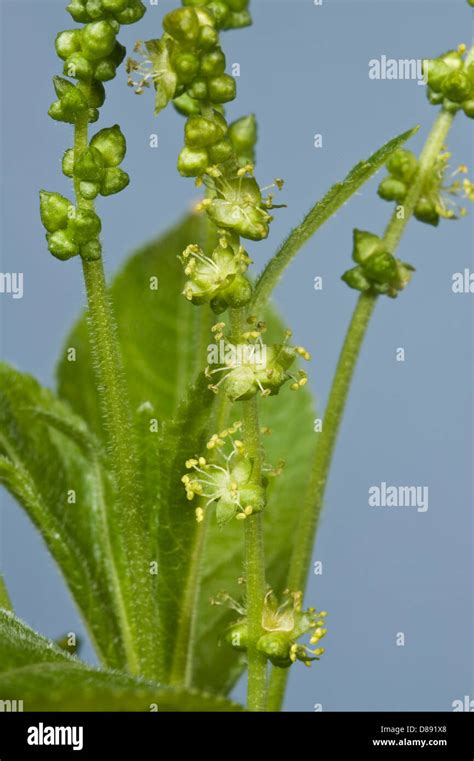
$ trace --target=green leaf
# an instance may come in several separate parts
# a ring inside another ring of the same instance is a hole
[[[155,102],[155,114],[157,114],[166,107],[175,95],[177,83],[177,76],[171,64],[171,56],[173,44],[172,40],[163,38],[158,40],[151,40],[144,42],[152,64],[153,77],[156,91]]]
[[[394,138],[385,144],[365,161],[361,161],[353,168],[342,182],[336,184],[328,191],[324,197],[313,206],[300,225],[293,230],[272,259],[268,263],[258,279],[252,305],[253,309],[258,311],[265,303],[281,277],[283,272],[302,247],[326,221],[338,211],[360,187],[370,179],[381,167],[385,165],[390,156],[418,131],[419,126]]]
[[[38,634],[12,613],[4,610],[0,610],[0,673],[26,666],[54,662],[74,664],[73,659],[63,650],[50,640]]]
[[[115,667],[123,664],[123,652],[109,574],[109,566],[104,555],[104,537],[103,526],[107,486],[97,460],[89,458],[95,443],[86,425],[49,391],[43,388],[31,377],[0,363],[0,481],[20,503],[39,530],[49,550],[60,567],[89,628],[94,643],[105,664]]]
[[[206,241],[207,222],[192,215],[162,238],[134,255],[110,287],[118,324],[118,333],[124,356],[125,371],[134,407],[139,409],[136,418],[142,465],[141,481],[145,483],[150,530],[157,533],[158,585],[161,617],[160,632],[166,657],[165,672],[170,677],[182,673],[188,645],[187,636],[192,620],[195,588],[200,576],[199,559],[203,534],[195,520],[193,507],[187,500],[180,480],[186,459],[201,451],[205,436],[225,426],[223,411],[211,408],[214,396],[208,393],[204,379],[199,376],[197,392],[188,388],[205,364],[206,349],[211,337],[210,328],[216,319],[208,309],[191,306],[181,294],[185,277],[176,255],[191,242],[199,242],[206,251],[214,241]],[[274,431],[265,441],[268,461],[273,464],[286,458],[286,468],[272,486],[265,521],[269,581],[277,590],[284,582],[291,550],[291,538],[299,506],[297,485],[305,482],[315,442],[313,430],[314,413],[310,394],[306,389],[295,394],[285,387],[278,398],[261,400],[261,421]],[[212,514],[206,545],[198,617],[198,639],[195,649],[195,686],[218,693],[227,691],[242,671],[243,664],[232,649],[219,641],[231,614],[209,604],[209,599],[223,588],[238,597],[243,589],[236,584],[243,567],[243,530],[236,520],[220,530]],[[100,410],[95,392],[85,321],[81,320],[65,344],[76,347],[77,362],[62,361],[59,370],[60,393],[99,433]],[[270,339],[280,340],[285,327],[271,309],[266,314]],[[159,289],[155,291],[149,289],[150,277],[159,277]],[[232,420],[239,417],[238,405],[233,405]]]
[[[225,699],[192,691],[168,688],[115,671],[99,671],[90,667],[68,654],[53,642],[37,633],[11,613],[0,610],[0,694],[3,700],[23,700],[24,711],[149,711],[156,706],[159,711],[221,711],[232,712],[242,710],[240,706]]]
[[[216,319],[209,310],[194,308],[181,295],[185,278],[177,257],[191,241],[209,250],[210,244],[206,216],[191,215],[160,239],[144,247],[128,260],[120,273],[115,277],[110,290],[124,362],[126,378],[133,409],[138,410],[143,404],[152,406],[153,416],[159,421],[173,417],[181,400],[185,397],[189,383],[194,380],[204,363],[210,327]],[[99,436],[103,436],[101,408],[96,390],[86,320],[83,316],[67,338],[58,369],[59,393]],[[70,346],[76,348],[76,362],[67,361],[67,350]]]
[[[133,678],[117,672],[98,671],[77,665],[53,663],[29,666],[0,674],[0,692],[3,700],[23,700],[24,712],[37,711],[49,711],[70,712],[74,711],[103,712],[148,712],[152,711],[167,712],[238,712],[244,710],[241,706],[222,697],[179,688],[164,687],[147,681]]]

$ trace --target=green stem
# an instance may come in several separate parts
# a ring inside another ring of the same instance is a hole
[[[109,559],[115,567],[115,575],[120,581],[121,598],[118,605],[128,669],[132,673],[152,677],[156,675],[156,655],[154,651],[151,582],[146,554],[147,541],[145,528],[140,514],[137,481],[138,467],[127,392],[117,336],[104,274],[103,261],[99,260],[82,262],[88,305],[88,325],[98,391],[104,420],[108,452],[117,489],[119,536],[115,537],[115,556]],[[88,122],[85,118],[78,120],[75,126],[74,143],[75,156],[80,155],[88,146]],[[79,190],[79,181],[74,181],[77,204],[83,208],[94,208],[93,202],[83,199]]]
[[[300,522],[296,533],[288,577],[287,586],[292,589],[305,590],[308,571],[310,565],[316,531],[322,507],[333,455],[354,372],[369,322],[378,298],[375,294],[368,292],[360,295],[347,332],[334,377],[325,414],[322,431],[316,448],[310,480],[303,504]],[[418,172],[404,202],[403,214],[396,208],[386,229],[384,239],[387,250],[394,253],[413,214],[427,177],[432,170],[442,148],[455,116],[442,109],[436,119],[420,155]],[[271,675],[269,690],[269,710],[277,711],[281,709],[288,675],[285,670],[274,668]]]
[[[247,704],[249,711],[266,711],[267,675],[267,664],[266,657],[257,651],[257,643],[262,633],[262,618],[263,606],[266,590],[262,514],[248,517],[244,523],[245,539],[245,563],[247,610],[248,632],[248,681]],[[248,451],[254,463],[253,477],[260,480],[262,460],[258,416],[257,400],[255,398],[242,403],[243,407],[244,440]]]
[[[247,650],[248,670],[247,705],[249,711],[262,712],[266,710],[267,683],[267,660],[257,649],[257,643],[262,633],[262,620],[263,606],[266,590],[263,526],[262,514],[250,516],[244,521],[246,597],[248,629],[248,646]],[[261,483],[263,458],[258,411],[258,403],[255,397],[249,400],[241,402],[243,427],[243,436],[247,452],[253,462],[252,479]],[[230,310],[232,339],[237,341],[244,330],[246,313],[245,309]]]
[[[442,109],[437,117],[420,155],[417,173],[404,202],[403,208],[395,211],[385,231],[384,240],[388,251],[392,254],[396,250],[407,225],[413,215],[428,175],[433,171],[433,166],[441,151],[453,122],[454,114]]]
[[[184,592],[182,606],[178,624],[172,665],[169,679],[171,685],[178,686],[191,687],[193,678],[194,655],[196,640],[197,618],[202,575],[202,561],[208,530],[209,515],[207,513],[204,521],[198,526],[189,566],[186,588]]]
[[[333,186],[322,199],[317,202],[306,215],[301,224],[292,230],[277,252],[270,260],[257,280],[250,310],[254,314],[258,314],[267,301],[285,270],[303,246],[329,218],[337,212],[362,185],[367,181],[384,165],[391,154],[418,131],[418,126],[394,138],[373,154],[367,160],[361,162],[349,172],[344,181]]]

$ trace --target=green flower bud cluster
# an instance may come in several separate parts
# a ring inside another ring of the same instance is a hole
[[[460,45],[458,49],[449,51],[436,59],[425,61],[424,66],[424,73],[428,87],[427,92],[430,102],[434,105],[443,105],[446,109],[455,111],[462,109],[468,118],[474,118],[474,63],[466,66],[464,56],[466,49],[466,45]]]
[[[153,81],[156,90],[155,109],[157,113],[173,99],[186,96],[181,104],[181,108],[189,113],[198,113],[201,102],[216,107],[233,100],[236,95],[236,84],[234,78],[225,73],[226,59],[219,42],[219,34],[213,14],[203,6],[179,8],[165,15],[163,22],[164,34],[161,39],[136,44],[135,51],[141,54],[144,60],[140,62],[133,59],[128,60],[129,83],[139,93]],[[142,76],[138,81],[134,81],[133,76],[134,71]]]
[[[456,219],[460,216],[464,216],[466,212],[464,208],[456,206],[452,199],[463,194],[468,200],[472,200],[473,185],[467,178],[462,182],[458,179],[454,179],[458,174],[467,174],[467,169],[463,164],[451,175],[451,184],[444,184],[451,154],[443,150],[438,157],[431,173],[426,179],[414,212],[415,217],[420,221],[435,226],[439,224],[440,218],[449,219]],[[378,194],[382,199],[403,204],[418,169],[418,159],[410,150],[400,149],[393,154],[387,163],[389,175],[383,179],[378,188]]]
[[[322,646],[313,650],[297,642],[298,638],[311,631],[310,645],[318,644],[328,631],[325,627],[326,611],[319,612],[312,608],[302,611],[302,593],[286,590],[283,594],[283,602],[279,601],[272,591],[268,592],[265,598],[262,616],[262,633],[257,643],[257,649],[277,668],[287,668],[297,661],[303,662],[308,667],[314,661],[319,660],[325,650]],[[221,594],[213,604],[226,604],[242,614],[242,618],[228,628],[223,639],[238,652],[246,652],[248,645],[248,627],[244,609],[225,594]]]
[[[342,280],[350,287],[363,292],[369,291],[395,298],[411,279],[411,273],[415,270],[412,266],[397,259],[385,249],[383,240],[370,232],[356,230],[354,232],[354,241],[353,258],[357,266],[349,270],[342,276]]]
[[[74,124],[80,119],[86,117],[88,122],[96,122],[99,116],[98,108],[102,105],[105,99],[105,91],[101,82],[94,81],[91,86],[85,86],[84,83],[80,83],[76,86],[67,80],[58,76],[53,76],[53,83],[58,100],[52,103],[48,112],[49,116],[55,120],[64,122]]]
[[[55,44],[57,55],[64,60],[63,75],[85,82],[96,80],[103,82],[114,78],[118,67],[125,57],[126,49],[115,39],[120,26],[115,22],[103,20],[86,24],[83,28],[66,30],[61,32],[57,35]]]
[[[216,453],[217,461],[213,462],[202,456],[197,456],[186,461],[186,467],[188,471],[182,478],[188,500],[192,501],[196,497],[204,502],[195,511],[197,521],[201,522],[204,518],[206,509],[211,503],[216,502],[216,515],[218,523],[221,527],[233,519],[244,520],[250,515],[261,512],[265,505],[265,490],[253,474],[253,460],[249,457],[243,442],[232,437],[242,428],[241,422],[237,421],[227,429],[211,437],[207,444],[207,449]]]
[[[141,0],[71,0],[67,8],[72,17],[76,22],[83,23],[88,23],[106,20],[116,24],[125,25],[134,23],[140,20],[146,12],[146,8],[144,4]]]
[[[94,211],[90,209],[77,208],[66,198],[58,193],[40,191],[40,210],[42,223],[47,231],[46,237],[50,251],[57,259],[66,260],[79,254],[86,260],[100,259],[101,247],[98,237],[101,231],[101,220]]]
[[[184,6],[195,7],[205,7],[213,14],[217,28],[224,30],[242,28],[250,25],[252,21],[248,8],[249,4],[249,0],[182,0]]]
[[[40,209],[42,221],[47,231],[47,239],[50,252],[59,259],[68,259],[79,254],[86,260],[98,259],[101,255],[101,245],[98,237],[101,230],[101,223],[93,208],[93,201],[99,194],[106,196],[121,192],[129,183],[129,175],[119,167],[126,153],[125,139],[118,125],[99,131],[87,146],[85,138],[88,124],[97,121],[100,107],[106,102],[103,82],[113,78],[125,55],[125,49],[116,39],[121,24],[131,24],[143,17],[146,9],[141,0],[71,0],[68,9],[74,20],[85,26],[60,32],[55,39],[56,52],[64,62],[63,74],[78,81],[76,85],[64,77],[54,76],[53,81],[57,99],[50,107],[49,114],[54,120],[75,124],[76,146],[66,151],[62,161],[63,173],[74,181],[78,207],[59,194],[42,191],[40,195]]]
[[[250,165],[254,158],[257,133],[255,117],[252,115],[241,118],[229,126],[224,117],[218,110],[212,110],[206,117],[196,114],[190,114],[185,126],[185,145],[178,158],[178,169],[182,176],[193,177],[200,177],[207,174],[217,179],[220,175],[218,171],[219,167],[226,174],[237,174],[238,170]],[[261,194],[258,202],[261,203]]]
[[[297,370],[297,375],[287,372],[298,356],[309,362],[310,354],[303,346],[288,346],[288,341],[291,336],[291,330],[286,332],[285,340],[280,344],[265,345],[262,340],[262,334],[266,328],[263,323],[259,323],[247,332],[242,335],[239,343],[232,343],[223,336],[224,323],[219,323],[212,327],[215,338],[221,343],[216,347],[216,357],[208,356],[210,363],[204,372],[211,382],[208,388],[217,394],[222,390],[231,401],[245,401],[259,393],[264,397],[277,395],[284,384],[291,380],[290,389],[297,391],[307,384],[307,374],[302,370]]]
[[[87,149],[76,158],[74,149],[68,149],[64,155],[62,165],[64,175],[79,181],[79,191],[82,197],[87,200],[93,200],[99,193],[105,197],[120,192],[129,184],[129,175],[119,167],[125,156],[126,150],[126,140],[119,126],[115,125],[110,128],[104,128],[94,135]]]
[[[237,237],[226,236],[222,238],[210,257],[207,257],[199,246],[195,245],[188,246],[180,258],[183,264],[187,280],[184,287],[183,293],[187,299],[197,306],[209,302],[214,312],[218,314],[229,308],[239,308],[245,306],[250,300],[252,293],[252,286],[245,274],[250,262],[248,255],[240,244]]]

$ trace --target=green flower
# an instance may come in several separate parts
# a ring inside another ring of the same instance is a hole
[[[383,240],[370,232],[356,230],[354,232],[354,240],[353,259],[358,265],[342,275],[342,280],[351,288],[361,291],[372,291],[394,298],[398,295],[399,291],[403,290],[411,278],[411,273],[415,270],[412,266],[397,259],[385,249]]]
[[[317,645],[326,635],[325,620],[327,615],[326,611],[317,612],[314,608],[302,610],[302,593],[285,590],[280,601],[271,590],[266,594],[262,613],[261,634],[257,643],[258,650],[277,668],[288,668],[298,660],[309,666],[323,655],[325,648],[321,647],[313,649],[298,643],[298,639],[311,631],[310,645]],[[225,593],[220,593],[213,603],[230,607],[241,615],[239,620],[229,626],[225,634],[225,641],[235,649],[241,652],[246,651],[248,646],[248,626],[245,608]]]
[[[246,165],[238,170],[234,176],[228,177],[218,168],[214,167],[213,172],[207,171],[210,176],[206,181],[206,185],[214,192],[214,198],[205,198],[200,207],[206,209],[208,215],[218,228],[230,230],[242,237],[252,240],[259,241],[268,237],[270,223],[273,219],[267,211],[276,207],[273,203],[273,197],[263,198],[261,190],[253,175],[253,165]],[[277,179],[276,184],[278,188],[282,187],[283,182]]]
[[[197,306],[209,302],[216,313],[221,313],[230,307],[235,308],[244,306],[249,302],[252,292],[251,284],[245,276],[250,260],[247,254],[237,240],[222,239],[209,258],[198,245],[189,245],[180,258],[183,264],[187,278],[184,288],[183,293],[187,299]]]
[[[424,61],[424,74],[428,85],[427,92],[430,102],[435,105],[443,104],[446,109],[455,111],[462,108],[468,117],[474,118],[473,108],[474,94],[474,63],[466,67],[465,59],[466,45],[460,45],[457,50],[452,50],[435,59]]]
[[[225,74],[226,58],[220,46],[215,16],[201,3],[189,7],[179,8],[165,15],[163,22],[165,34],[159,39],[136,43],[135,52],[141,56],[141,60],[129,59],[126,66],[129,76],[128,83],[140,94],[153,83],[156,91],[155,110],[158,114],[170,101],[176,99],[178,107],[184,109],[187,114],[199,113],[199,106],[194,103],[205,100],[219,108],[221,104],[234,100],[236,92],[235,78]]]
[[[98,237],[101,231],[101,223],[99,218],[93,210],[77,208],[66,198],[59,194],[40,191],[40,211],[42,223],[47,231],[48,248],[55,257],[64,260],[80,254],[88,258],[92,256],[91,242],[95,241],[93,248],[96,252],[99,245]]]
[[[295,391],[307,384],[307,374],[299,369],[296,375],[288,371],[298,356],[309,362],[310,356],[307,350],[302,346],[293,347],[288,345],[288,341],[291,336],[291,331],[286,332],[285,340],[279,344],[268,345],[262,342],[262,334],[266,328],[262,323],[250,327],[249,331],[243,334],[238,342],[230,341],[223,335],[224,323],[219,323],[211,328],[217,343],[210,348],[207,367],[205,373],[211,382],[208,388],[217,394],[222,390],[231,401],[242,401],[247,400],[260,393],[263,397],[277,395],[284,384],[291,380],[290,388]]]
[[[191,7],[205,7],[212,12],[219,29],[235,29],[244,27],[250,25],[252,21],[248,8],[249,4],[249,0],[183,0],[183,5]]]
[[[449,152],[443,151],[438,157],[431,172],[424,182],[420,197],[414,212],[416,219],[434,226],[439,224],[440,218],[449,219],[456,219],[460,216],[465,216],[466,210],[453,202],[456,197],[464,197],[471,201],[472,185],[466,178],[462,183],[457,175],[467,173],[467,168],[463,164],[449,177],[450,183],[445,182],[451,156]],[[407,150],[401,149],[394,154],[386,165],[390,175],[383,179],[378,189],[378,193],[381,198],[388,201],[395,201],[400,204],[404,202],[417,170],[418,164],[416,157],[413,153]]]
[[[88,23],[101,20],[113,20],[119,24],[131,24],[140,20],[146,12],[146,7],[141,0],[71,0],[67,9],[75,21],[81,23]]]
[[[216,501],[216,514],[218,525],[223,526],[234,518],[241,521],[251,515],[262,511],[265,505],[265,490],[253,476],[253,462],[241,441],[233,438],[243,425],[236,421],[231,427],[218,434],[214,434],[207,444],[207,450],[216,452],[217,460],[213,462],[202,456],[197,456],[186,461],[186,467],[188,471],[182,478],[188,500],[199,498],[204,504],[196,509],[196,519],[200,523],[204,518],[206,508],[212,503]]]

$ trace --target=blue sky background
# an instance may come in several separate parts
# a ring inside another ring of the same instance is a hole
[[[326,656],[310,670],[299,664],[292,669],[286,710],[312,711],[317,703],[325,710],[450,710],[453,700],[473,694],[472,431],[472,295],[452,294],[452,274],[472,266],[472,216],[457,222],[444,222],[437,230],[413,221],[402,242],[400,256],[416,265],[415,279],[397,301],[380,299],[363,351],[337,449],[314,559],[323,561],[323,576],[311,576],[307,600],[329,611]],[[410,147],[419,151],[436,113],[415,81],[373,81],[367,76],[370,58],[429,58],[472,38],[472,12],[464,0],[349,0],[325,0],[319,8],[310,0],[252,0],[254,27],[224,35],[228,63],[240,62],[239,100],[228,109],[231,117],[254,111],[259,121],[258,175],[265,183],[284,176],[286,209],[277,213],[270,239],[251,253],[259,266],[271,255],[279,241],[325,191],[386,140],[418,123],[422,127]],[[25,273],[24,299],[0,295],[2,357],[53,386],[54,366],[64,337],[85,301],[78,260],[62,264],[47,254],[38,213],[38,188],[43,187],[68,193],[68,181],[60,173],[60,157],[71,141],[71,127],[50,120],[46,113],[53,96],[51,77],[60,70],[52,42],[57,31],[72,26],[63,1],[2,0],[2,82],[3,114],[1,170],[2,183],[1,270]],[[100,202],[107,269],[113,273],[131,250],[166,228],[194,198],[193,183],[178,177],[174,166],[182,140],[182,121],[171,109],[155,119],[150,94],[137,99],[126,86],[124,69],[108,87],[100,126],[120,122],[129,142],[125,167],[133,177],[128,191]],[[350,264],[352,228],[382,232],[392,209],[376,196],[376,177],[331,220],[303,250],[276,292],[276,300],[299,342],[308,346],[314,358],[309,372],[320,408],[324,406],[336,360],[356,297],[339,279]],[[73,604],[39,538],[17,506],[2,493],[0,561],[18,614],[41,632],[54,637],[71,630],[81,630]],[[368,488],[383,481],[396,485],[428,485],[430,501],[426,514],[410,509],[369,509],[367,501]],[[177,4],[162,0],[135,26],[122,29],[120,39],[130,48],[137,38],[159,36],[162,15]],[[462,162],[473,166],[471,122],[459,116],[449,139],[454,166]],[[160,147],[153,152],[148,146],[150,133],[158,133]],[[313,148],[314,133],[323,135],[323,148]],[[323,291],[313,290],[314,277],[323,276]],[[405,348],[405,363],[395,361],[398,347]],[[405,647],[396,647],[397,632],[405,633]]]

